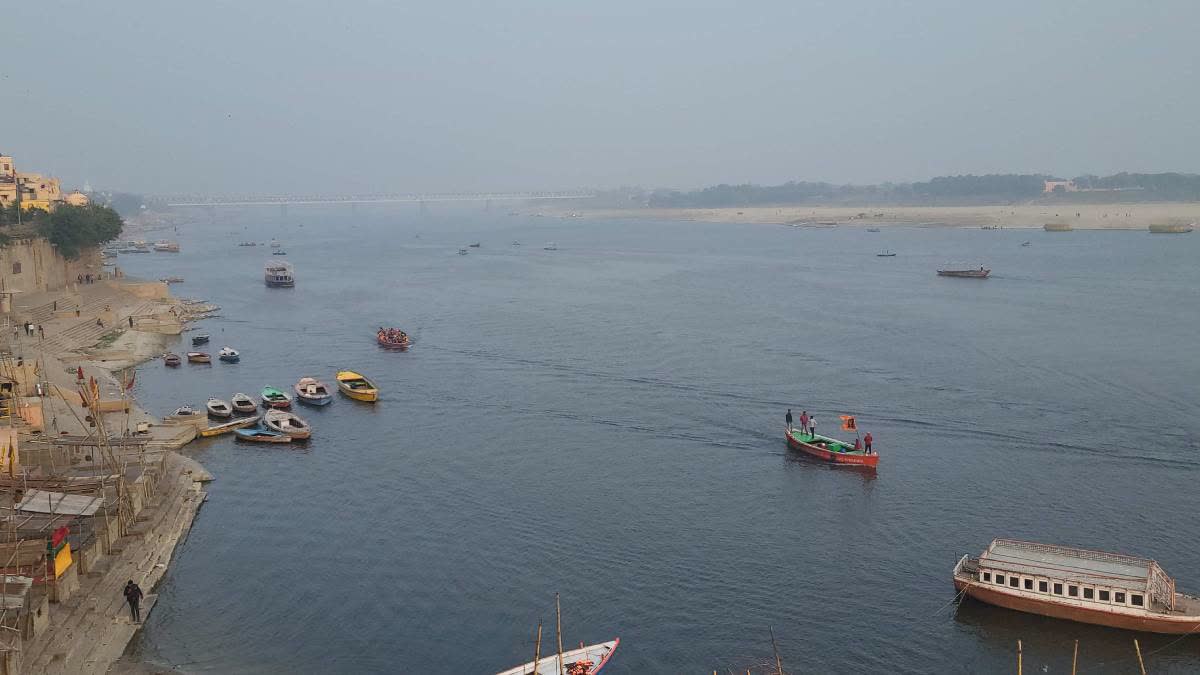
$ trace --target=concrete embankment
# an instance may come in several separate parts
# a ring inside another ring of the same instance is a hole
[[[142,607],[143,621],[154,607],[154,590],[206,495],[201,484],[213,478],[198,463],[174,452],[197,436],[197,425],[157,421],[129,398],[127,369],[161,353],[167,337],[181,333],[193,309],[168,295],[165,284],[104,280],[19,296],[6,316],[11,320],[1,336],[0,379],[12,429],[5,439],[20,448],[16,456],[0,454],[0,509],[9,517],[0,563],[15,584],[0,591],[0,625],[14,629],[0,632],[0,675],[19,673],[104,673],[114,666],[141,625],[131,622],[121,588],[132,578],[147,594]],[[23,501],[35,488],[58,508],[51,513]]]

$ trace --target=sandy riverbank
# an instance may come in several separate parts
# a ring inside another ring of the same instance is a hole
[[[822,206],[754,207],[705,209],[659,208],[538,210],[548,216],[562,216],[574,212],[586,218],[629,218],[760,224],[831,224],[869,227],[893,225],[965,227],[1040,228],[1047,222],[1066,222],[1076,229],[1146,229],[1151,223],[1188,223],[1200,221],[1200,203],[1149,203],[1145,204],[1081,204],[990,206],[934,206],[924,207],[894,206],[884,207]]]

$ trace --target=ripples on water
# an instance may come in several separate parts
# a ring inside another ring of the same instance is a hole
[[[210,672],[492,672],[531,659],[534,625],[553,621],[553,592],[562,592],[566,643],[623,638],[607,673],[710,672],[769,659],[769,625],[777,632],[786,665],[804,672],[1003,672],[1011,667],[1016,639],[1024,639],[1027,668],[1063,672],[1078,637],[1085,672],[1125,673],[1134,665],[1130,634],[1048,620],[969,603],[954,611],[950,571],[957,558],[1003,535],[1131,552],[1156,557],[1186,590],[1200,591],[1200,551],[1194,525],[1198,441],[1195,339],[1200,322],[1196,236],[921,229],[800,229],[694,223],[588,222],[361,207],[357,210],[294,209],[204,213],[179,230],[184,253],[121,258],[128,272],[141,277],[185,276],[175,293],[213,300],[224,309],[202,327],[243,352],[241,364],[141,369],[136,394],[154,412],[317,375],[352,366],[377,378],[385,393],[376,407],[340,399],[325,409],[302,409],[316,428],[305,449],[248,446],[213,438],[188,449],[218,477],[187,541],[180,549],[136,653],[150,661]],[[816,412],[829,433],[838,414],[855,413],[884,455],[877,477],[826,467],[788,453],[780,433],[787,406]],[[1200,670],[1200,643],[1142,636],[1153,673]],[[238,240],[282,240],[299,276],[295,290],[266,289],[260,279],[267,248],[237,248]],[[932,270],[949,260],[982,260],[995,270],[985,282],[937,278]],[[380,324],[401,325],[418,340],[407,354],[378,351],[371,331]],[[465,257],[454,253],[471,240],[484,243]]]

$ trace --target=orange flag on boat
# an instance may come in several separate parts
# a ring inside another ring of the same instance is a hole
[[[843,415],[839,417],[842,421],[842,429],[848,431],[857,431],[857,428],[855,418],[852,416]]]

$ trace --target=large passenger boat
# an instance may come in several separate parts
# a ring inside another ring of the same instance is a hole
[[[854,449],[853,445],[828,437],[820,435],[811,435],[804,433],[798,428],[784,430],[789,448],[801,451],[818,458],[832,463],[853,465],[873,468],[877,466],[879,458],[878,454]]]
[[[294,277],[292,267],[288,262],[268,262],[265,266],[265,284],[269,287],[294,287]]]
[[[1123,629],[1168,634],[1187,634],[1200,628],[1200,598],[1176,592],[1174,580],[1153,560],[1106,552],[996,538],[979,557],[963,556],[954,567],[953,577],[955,588],[964,595],[1001,607],[1056,618]]]

